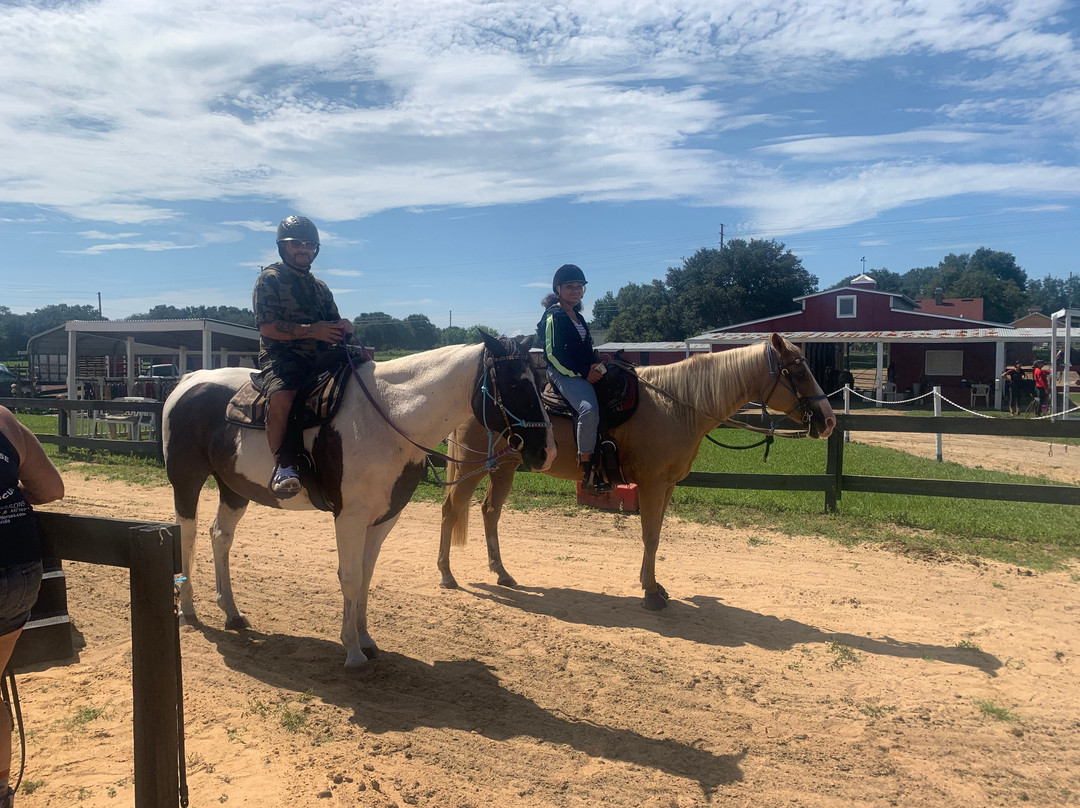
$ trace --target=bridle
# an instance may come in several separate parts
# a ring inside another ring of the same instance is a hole
[[[483,398],[492,402],[500,412],[506,425],[504,429],[497,434],[504,440],[511,451],[519,453],[524,442],[523,438],[514,432],[514,428],[548,428],[552,426],[551,421],[525,421],[506,408],[497,383],[496,370],[498,363],[510,360],[526,361],[515,349],[513,354],[501,357],[493,357],[485,346],[484,365],[486,369],[479,382],[479,389]],[[495,442],[494,437],[496,432],[488,422],[486,407],[481,407],[482,417],[479,422],[488,430],[489,454]],[[455,461],[459,462],[477,462],[475,461]]]
[[[483,464],[477,472],[495,469],[503,457],[513,454],[519,454],[524,440],[513,432],[514,427],[528,428],[532,427],[547,428],[551,426],[551,422],[528,422],[517,417],[505,407],[497,382],[496,367],[499,362],[514,359],[524,359],[516,352],[506,357],[494,357],[485,345],[483,363],[485,370],[477,385],[483,397],[493,401],[503,416],[507,426],[497,434],[487,422],[485,407],[481,407],[484,425],[488,432],[488,455],[480,460],[459,460],[437,450],[423,446],[412,439],[392,421],[375,399],[360,375],[352,353],[346,345],[346,355],[354,378],[372,407],[383,420],[409,443],[427,454],[429,465],[431,456],[439,457],[447,462]],[[507,443],[503,448],[493,451],[497,435]],[[461,447],[477,454],[482,453],[465,447]]]
[[[760,399],[760,405],[764,415],[768,401],[779,386],[782,386],[796,398],[796,405],[791,409],[783,413],[785,417],[791,417],[792,413],[799,411],[801,418],[792,420],[800,421],[805,424],[807,433],[809,433],[810,425],[814,413],[811,405],[815,402],[827,398],[826,394],[811,396],[804,396],[798,390],[792,375],[792,368],[797,372],[804,370],[805,359],[800,356],[786,364],[779,364],[782,360],[778,351],[770,342],[765,342],[767,360],[769,364],[769,372],[772,384],[767,393],[763,393]]]

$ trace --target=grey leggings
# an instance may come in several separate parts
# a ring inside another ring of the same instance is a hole
[[[549,366],[548,375],[550,380],[578,414],[576,429],[577,450],[579,454],[591,454],[595,448],[599,416],[596,394],[593,385],[584,378],[567,376]]]

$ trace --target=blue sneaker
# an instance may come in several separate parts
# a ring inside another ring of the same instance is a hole
[[[292,497],[301,490],[301,482],[297,470],[294,466],[284,465],[279,462],[275,467],[269,489],[277,499],[286,499]]]

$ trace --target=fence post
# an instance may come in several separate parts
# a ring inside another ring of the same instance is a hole
[[[838,503],[842,496],[842,474],[843,448],[846,437],[845,431],[837,429],[828,437],[827,446],[826,475],[832,477],[832,484],[825,492],[825,512],[835,514],[838,510]]]
[[[174,611],[173,580],[173,536],[167,527],[155,526],[130,529],[130,588],[131,598],[133,721],[136,808],[156,808],[179,805],[179,739],[176,677],[162,672],[175,671],[179,661],[176,646],[177,619]]]
[[[934,400],[934,415],[937,419],[941,417],[941,386],[933,386]],[[936,459],[939,463],[943,461],[942,446],[942,435],[939,431],[936,435]]]

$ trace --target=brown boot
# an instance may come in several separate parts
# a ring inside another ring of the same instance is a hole
[[[595,495],[606,493],[612,491],[612,485],[608,482],[604,480],[599,467],[593,460],[581,463],[583,475],[583,488],[589,493]]]

